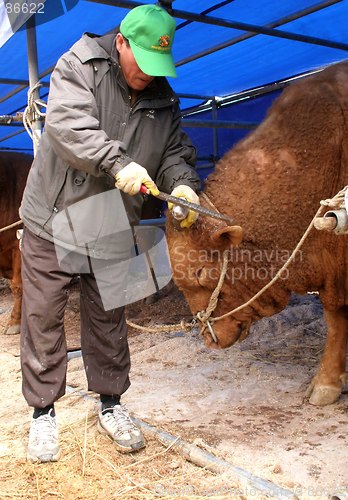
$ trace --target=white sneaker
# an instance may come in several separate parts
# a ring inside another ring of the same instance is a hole
[[[127,408],[123,405],[115,405],[112,412],[107,412],[105,413],[99,412],[98,429],[101,433],[109,435],[113,440],[119,451],[126,453],[136,451],[146,446],[145,445],[144,437],[140,429],[134,424],[129,415]]]
[[[27,459],[33,462],[50,462],[58,460],[60,452],[58,442],[58,430],[55,416],[52,416],[52,410],[50,410],[48,414],[42,415],[35,419],[33,418],[31,422],[29,434],[29,439],[27,455]]]

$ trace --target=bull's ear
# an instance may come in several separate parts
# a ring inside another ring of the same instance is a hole
[[[241,243],[243,236],[243,229],[239,226],[226,226],[215,230],[212,236],[213,241],[218,244],[222,244],[227,247],[230,246],[237,246]]]

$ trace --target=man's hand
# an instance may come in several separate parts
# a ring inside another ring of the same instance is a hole
[[[133,196],[139,192],[142,184],[143,184],[147,187],[151,194],[155,196],[159,193],[157,186],[148,174],[147,170],[143,167],[135,162],[131,162],[119,171],[115,176],[115,186],[119,189],[128,194]]]
[[[172,191],[171,195],[180,198],[182,198],[192,203],[199,204],[199,198],[197,194],[188,186],[184,185],[179,185]],[[186,216],[180,223],[181,228],[188,228],[196,221],[198,217],[198,213],[189,209]],[[168,203],[169,210],[172,210],[175,205],[172,203]]]

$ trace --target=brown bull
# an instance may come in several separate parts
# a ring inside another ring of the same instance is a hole
[[[179,230],[169,215],[167,223],[167,236],[174,280],[185,296],[193,314],[205,310],[220,275],[223,250],[230,249],[228,268],[213,317],[218,317],[246,302],[271,280],[289,257],[307,228],[320,205],[320,201],[331,197],[348,184],[348,63],[341,63],[289,86],[273,104],[264,120],[258,127],[223,157],[205,183],[204,192],[220,212],[231,216],[236,222],[235,227],[201,216],[191,230]],[[321,300],[327,325],[327,340],[319,368],[307,391],[311,404],[324,405],[335,402],[339,397],[345,381],[346,347],[348,328],[348,236],[312,229],[293,262],[280,279],[247,307],[214,323],[215,342],[207,327],[203,333],[205,344],[211,347],[226,348],[245,337],[251,324],[260,318],[278,313],[287,305],[291,292],[303,294],[309,291],[318,291]],[[207,201],[201,197],[201,204],[208,206]]]
[[[2,152],[0,154],[0,229],[5,227],[19,220],[19,208],[28,173],[31,165],[32,160],[31,156],[18,153]],[[20,329],[22,288],[21,275],[21,260],[19,246],[19,242],[16,236],[16,231],[20,226],[0,232],[0,276],[9,280],[12,292],[14,298],[14,302],[9,323],[5,333],[10,334],[14,334],[19,333]]]

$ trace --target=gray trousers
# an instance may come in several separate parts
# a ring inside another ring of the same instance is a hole
[[[52,404],[65,394],[67,362],[67,352],[64,328],[64,313],[68,298],[68,290],[74,275],[61,269],[57,260],[54,244],[35,235],[25,228],[22,244],[22,274],[23,288],[21,338],[21,351],[22,385],[23,394],[29,406],[40,408]],[[124,310],[122,307],[105,311],[101,300],[96,281],[92,273],[80,274],[81,349],[88,383],[88,390],[101,394],[122,395],[130,385],[129,377],[130,359]]]

